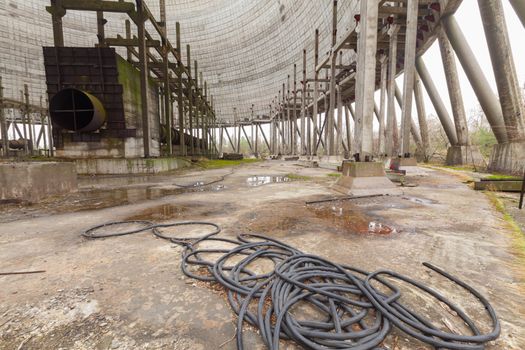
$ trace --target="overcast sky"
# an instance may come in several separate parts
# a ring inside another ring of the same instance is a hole
[[[476,0],[464,0],[457,12],[455,16],[474,53],[476,54],[476,58],[482,68],[485,72],[486,77],[495,93],[497,92],[492,66],[485,38],[484,31],[479,12],[478,3]],[[503,0],[507,25],[519,82],[522,89],[525,81],[525,39],[525,30],[513,9],[508,0]],[[451,111],[450,104],[448,99],[447,88],[438,42],[436,41],[432,47],[426,52],[423,58],[433,77],[434,82],[440,91],[450,113]],[[463,97],[467,115],[471,115],[472,110],[478,107],[478,100],[468,80],[461,67],[459,61],[456,61],[459,71]],[[427,113],[435,113],[427,95],[426,102]],[[402,79],[397,82],[402,87]]]

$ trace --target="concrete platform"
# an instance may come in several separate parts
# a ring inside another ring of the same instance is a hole
[[[383,162],[354,162],[344,161],[343,166],[342,175],[333,186],[333,189],[339,192],[349,195],[361,196],[366,195],[399,195],[403,193],[395,184],[390,181],[386,175]]]
[[[182,168],[187,167],[191,164],[188,160],[180,158],[154,158],[146,159],[142,158],[130,159],[114,159],[99,158],[95,159],[80,159],[75,161],[76,166],[76,170],[79,175],[112,175],[135,174],[153,174],[170,171]]]
[[[77,191],[77,177],[74,163],[62,162],[19,162],[17,163],[0,163],[0,200],[17,200],[31,202],[37,202],[49,196],[64,194]]]
[[[522,235],[515,232],[494,207],[485,193],[474,191],[456,175],[432,170],[432,176],[414,178],[419,187],[404,188],[404,195],[361,199],[305,206],[306,201],[325,199],[337,195],[330,187],[334,180],[330,170],[306,168],[285,161],[268,161],[248,164],[238,167],[160,175],[116,177],[86,177],[80,192],[53,201],[29,206],[0,207],[0,253],[3,271],[46,270],[42,275],[0,276],[0,349],[57,349],[88,350],[98,349],[137,350],[155,349],[194,350],[236,350],[234,318],[223,291],[208,283],[200,283],[184,276],[180,269],[181,248],[146,233],[88,242],[79,235],[84,229],[110,221],[137,219],[165,222],[196,220],[215,222],[223,228],[220,237],[231,238],[242,232],[256,232],[269,235],[303,251],[369,271],[380,269],[393,270],[429,285],[457,303],[485,330],[485,312],[476,299],[420,265],[427,260],[470,284],[489,300],[500,318],[502,333],[497,340],[486,345],[486,350],[525,350],[525,278],[523,268]],[[123,193],[137,189],[146,190],[175,182],[211,181],[232,171],[219,191],[213,187],[131,202]],[[441,318],[452,316],[439,303],[421,298],[420,293],[402,295],[408,304],[417,306],[423,316],[446,328]],[[432,349],[397,331],[386,338],[382,348],[403,350]],[[252,187],[247,184],[247,178],[254,175],[285,175],[292,173],[309,178],[299,181],[291,181]],[[245,349],[266,349],[260,336],[250,327],[245,327]],[[371,221],[395,228],[396,232],[388,235],[368,233]],[[283,341],[280,349],[297,350],[301,348]],[[217,242],[208,248],[225,248]]]

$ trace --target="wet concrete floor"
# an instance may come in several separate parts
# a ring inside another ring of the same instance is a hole
[[[403,196],[367,198],[307,205],[305,202],[338,196],[329,188],[335,179],[329,176],[330,170],[304,168],[290,162],[268,161],[229,169],[198,171],[138,179],[84,178],[78,193],[31,205],[11,204],[0,209],[0,271],[46,270],[41,274],[0,277],[0,349],[234,349],[235,319],[221,291],[185,277],[180,270],[180,247],[156,238],[150,233],[92,241],[81,238],[81,232],[98,224],[120,220],[147,220],[157,222],[204,220],[222,225],[224,236],[233,236],[242,232],[256,232],[275,237],[304,251],[367,270],[392,269],[429,284],[463,305],[467,313],[482,324],[486,318],[476,301],[422,266],[421,262],[432,262],[475,287],[486,296],[494,306],[502,322],[502,336],[486,349],[525,349],[525,283],[522,239],[512,229],[483,193],[474,191],[458,177],[435,170],[424,169],[409,181],[418,187],[403,188]],[[385,349],[430,349],[396,330],[386,339]],[[259,336],[249,328],[245,338],[248,349],[263,349]],[[225,181],[204,187],[182,188],[175,184],[210,183],[229,173]],[[291,180],[275,181],[253,186],[250,179],[256,176]],[[406,293],[407,302],[422,306],[426,297],[413,293]],[[292,345],[283,343],[283,349],[297,349]]]

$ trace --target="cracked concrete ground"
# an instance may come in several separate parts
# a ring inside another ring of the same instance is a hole
[[[418,186],[403,188],[403,196],[370,198],[308,205],[304,201],[337,196],[330,188],[335,178],[327,176],[332,170],[303,168],[290,162],[269,161],[237,167],[223,182],[200,189],[180,189],[175,184],[190,184],[197,180],[207,182],[229,173],[230,168],[139,178],[83,178],[80,193],[52,199],[33,206],[12,206],[0,209],[0,271],[47,270],[41,275],[0,276],[0,349],[234,349],[235,319],[222,293],[183,276],[179,267],[181,248],[154,237],[149,233],[92,241],[81,238],[80,233],[90,227],[110,221],[144,219],[158,222],[184,220],[207,220],[221,225],[224,237],[250,231],[275,237],[304,251],[368,270],[391,269],[433,286],[463,306],[469,315],[481,323],[487,320],[479,305],[455,286],[423,267],[422,262],[432,262],[476,288],[490,300],[502,321],[502,334],[498,340],[488,345],[487,349],[519,350],[525,348],[525,281],[521,240],[497,212],[483,193],[473,191],[456,176],[430,169],[423,169],[408,180]],[[445,320],[447,312],[438,306],[426,302],[425,296],[407,292],[405,300],[432,316],[442,327],[453,327]],[[431,349],[396,330],[385,341],[387,349]],[[251,186],[246,182],[249,176],[282,176],[297,174],[293,181]],[[263,349],[261,342],[254,329],[248,329],[245,336],[247,349]],[[394,229],[391,234],[370,234],[367,229],[370,222],[380,223]],[[283,349],[296,349],[292,344],[283,343]]]

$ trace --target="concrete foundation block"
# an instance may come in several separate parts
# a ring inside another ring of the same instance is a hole
[[[51,196],[69,193],[77,191],[77,176],[74,163],[62,162],[29,162],[25,163],[10,163],[0,164],[0,200],[17,200],[33,202],[37,202],[42,199]]]
[[[170,171],[190,166],[192,164],[185,159],[179,158],[156,158],[146,159],[142,158],[130,159],[110,159],[101,158],[97,159],[80,159],[76,161],[76,170],[79,175],[112,175],[135,174],[152,174]]]
[[[417,166],[417,159],[415,158],[401,158],[397,157],[399,158],[392,158],[390,161],[390,169],[396,170],[400,170],[400,168],[405,167],[410,167]]]
[[[486,167],[486,162],[478,147],[470,145],[468,146],[453,146],[449,147],[447,153],[446,164],[451,166],[458,165],[473,165],[477,167]]]
[[[488,169],[490,171],[518,175],[522,175],[525,168],[525,142],[514,142],[512,143],[508,143],[498,144],[494,146],[490,159]]]
[[[353,162],[345,161],[343,164],[343,174],[338,180],[333,187],[337,191],[349,195],[359,196],[366,195],[376,195],[380,194],[385,195],[398,195],[402,194],[402,191],[386,177],[383,162]]]

